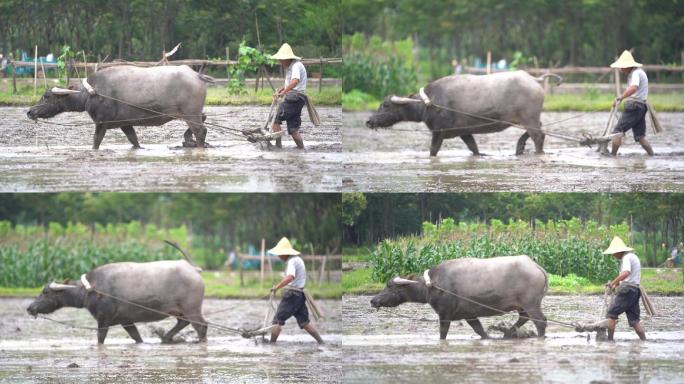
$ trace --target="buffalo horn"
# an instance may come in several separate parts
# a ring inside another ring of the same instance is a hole
[[[52,290],[57,291],[61,291],[67,289],[74,288],[78,288],[75,286],[70,285],[55,283],[56,282],[51,282],[48,287]]]
[[[52,93],[58,95],[64,95],[76,93],[80,93],[80,91],[56,87],[53,87],[51,90]]]
[[[405,104],[417,102],[418,101],[410,98],[395,96],[391,96],[390,99],[391,102],[395,104]]]
[[[393,280],[394,283],[398,285],[419,284],[417,283],[419,282],[412,280],[406,279],[399,277],[395,277]]]

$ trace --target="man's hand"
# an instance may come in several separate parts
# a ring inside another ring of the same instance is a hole
[[[622,98],[620,97],[618,97],[614,99],[612,106],[615,107],[619,105],[622,100]]]
[[[276,286],[272,286],[271,290],[270,288],[270,293],[273,294],[275,294],[277,292],[277,288]]]
[[[279,88],[273,95],[273,97],[274,99],[280,97],[284,92],[284,88]]]

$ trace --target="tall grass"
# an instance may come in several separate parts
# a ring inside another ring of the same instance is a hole
[[[463,257],[488,258],[498,256],[527,254],[550,273],[562,276],[574,274],[596,282],[605,282],[616,275],[616,263],[611,257],[602,255],[601,251],[606,247],[614,234],[626,238],[628,227],[624,224],[607,227],[601,226],[594,222],[581,223],[579,219],[542,222],[537,222],[532,226],[525,222],[513,221],[506,224],[498,220],[493,220],[488,224],[456,224],[453,219],[445,219],[439,226],[429,223],[423,223],[423,233],[419,236],[413,236],[392,240],[385,240],[371,253],[370,262],[373,281],[383,282],[397,275],[417,274],[446,260]]]

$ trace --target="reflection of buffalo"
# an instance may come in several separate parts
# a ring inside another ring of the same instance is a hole
[[[207,90],[207,82],[213,82],[213,78],[194,72],[189,66],[164,66],[145,68],[127,65],[122,65],[103,69],[93,74],[75,89],[65,89],[56,87],[46,91],[39,103],[27,111],[27,116],[32,119],[52,117],[63,112],[87,112],[95,123],[94,149],[98,149],[107,129],[119,128],[123,131],[134,148],[140,148],[134,126],[158,126],[166,123],[181,115],[189,126],[184,135],[184,146],[205,146],[206,130],[203,125],[203,108]]]
[[[369,128],[386,127],[402,121],[424,122],[432,132],[430,155],[436,156],[444,139],[460,137],[475,156],[480,153],[472,134],[499,132],[511,126],[505,122],[521,125],[528,128],[518,141],[515,154],[522,154],[528,137],[533,139],[537,153],[543,153],[544,134],[538,130],[541,128],[540,116],[544,98],[544,91],[539,83],[545,76],[553,76],[560,80],[557,75],[548,74],[536,79],[524,71],[513,71],[482,76],[470,75],[458,75],[445,77],[429,83],[423,90],[433,105],[426,105],[420,95],[413,95],[407,97],[388,96],[366,123]],[[436,104],[469,114],[472,116],[440,108]],[[495,122],[473,116],[480,116],[504,122]]]
[[[488,259],[464,258],[446,261],[437,266],[425,271],[423,277],[396,278],[388,282],[386,288],[371,300],[372,307],[394,307],[406,302],[429,303],[440,319],[440,338],[445,339],[452,321],[465,319],[475,332],[483,338],[488,337],[478,318],[499,315],[516,309],[521,316],[513,328],[518,328],[527,322],[528,317],[533,319],[540,337],[544,337],[546,326],[546,318],[541,310],[541,303],[548,287],[548,279],[545,271],[529,257],[524,255],[500,257]],[[441,289],[466,298],[466,300],[445,292]]]
[[[197,269],[185,261],[156,261],[158,262],[140,263],[126,262],[109,264],[98,267],[85,274],[79,281],[67,281],[63,284],[51,283],[47,285],[39,296],[26,310],[32,315],[51,313],[63,307],[86,308],[97,321],[99,343],[103,344],[110,326],[121,325],[136,342],[143,342],[134,323],[159,321],[169,316],[158,312],[180,317],[173,329],[163,336],[162,342],[171,342],[174,335],[191,322],[202,342],[206,340],[207,326],[202,314],[202,305],[204,294],[204,283]],[[93,290],[86,289],[89,283]],[[114,299],[99,292],[118,298]],[[151,308],[151,311],[140,306]]]

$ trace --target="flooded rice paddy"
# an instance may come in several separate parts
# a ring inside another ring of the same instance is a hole
[[[86,125],[74,127],[32,122],[26,116],[27,107],[0,107],[0,191],[5,192],[82,191],[229,192],[255,191],[268,192],[322,192],[339,190],[342,184],[342,176],[338,170],[341,159],[342,144],[340,135],[342,115],[340,107],[317,107],[322,123],[320,127],[313,127],[305,111],[302,117],[302,134],[307,151],[299,152],[289,136],[283,136],[283,150],[265,150],[258,144],[249,143],[245,138],[229,134],[226,129],[207,126],[207,142],[215,147],[207,149],[188,149],[180,148],[187,125],[180,121],[172,121],[160,127],[135,127],[142,149],[133,150],[120,129],[108,130],[99,150],[91,150],[94,127],[86,113],[64,113],[48,121],[64,124],[86,123]],[[206,107],[207,121],[236,129],[263,127],[269,113],[269,106],[232,106],[228,107]]]
[[[501,340],[501,333],[489,332],[492,339],[481,340],[466,323],[453,322],[446,341],[439,341],[437,317],[427,304],[404,304],[397,308],[377,311],[371,308],[369,302],[372,296],[344,296],[342,304],[345,320],[342,350],[345,356],[343,383],[446,383],[469,382],[516,383],[671,383],[684,382],[684,297],[650,297],[659,313],[657,317],[642,320],[649,340],[641,343],[622,315],[618,325],[614,342],[597,342],[593,336],[587,341],[587,334],[550,324],[545,339]],[[543,310],[548,318],[567,322],[596,320],[603,306],[602,296],[549,296],[544,299]],[[516,315],[481,319],[485,328],[502,319],[515,321]],[[523,326],[534,328],[530,323]]]
[[[523,131],[511,127],[502,132],[474,136],[483,156],[475,158],[459,138],[445,140],[437,157],[429,158],[430,136],[427,126],[422,123],[401,123],[387,129],[372,130],[365,127],[365,122],[371,113],[348,113],[344,112],[342,136],[344,151],[351,153],[345,162],[344,190],[351,191],[425,192],[534,191],[581,192],[600,191],[628,192],[633,191],[684,191],[684,113],[658,113],[665,131],[655,135],[649,126],[647,135],[657,155],[650,159],[628,131],[617,158],[607,157],[590,148],[556,138],[546,137],[544,155],[535,155],[532,141],[528,140],[525,155],[515,157],[515,144]],[[541,119],[549,131],[577,137],[584,133],[600,137],[608,119],[609,113],[555,112],[544,112]],[[564,119],[570,119],[554,125],[547,125]]]
[[[239,382],[262,383],[339,383],[341,374],[341,320],[340,301],[328,300],[316,301],[326,317],[315,324],[327,344],[320,346],[307,334],[298,328],[293,317],[286,323],[277,344],[273,345],[224,333],[210,328],[207,343],[195,343],[196,335],[190,326],[180,332],[190,341],[171,345],[162,345],[154,332],[156,326],[168,330],[175,324],[175,319],[138,325],[144,344],[135,344],[120,326],[112,327],[103,346],[97,344],[96,331],[70,328],[41,318],[35,319],[24,312],[31,299],[0,299],[0,383],[118,383],[131,382],[162,383],[232,383]],[[267,305],[267,301],[251,300],[223,300],[209,299],[204,302],[203,310],[207,320],[235,328],[252,328],[261,324]],[[94,327],[96,323],[85,309],[64,308],[49,317],[81,326]]]

